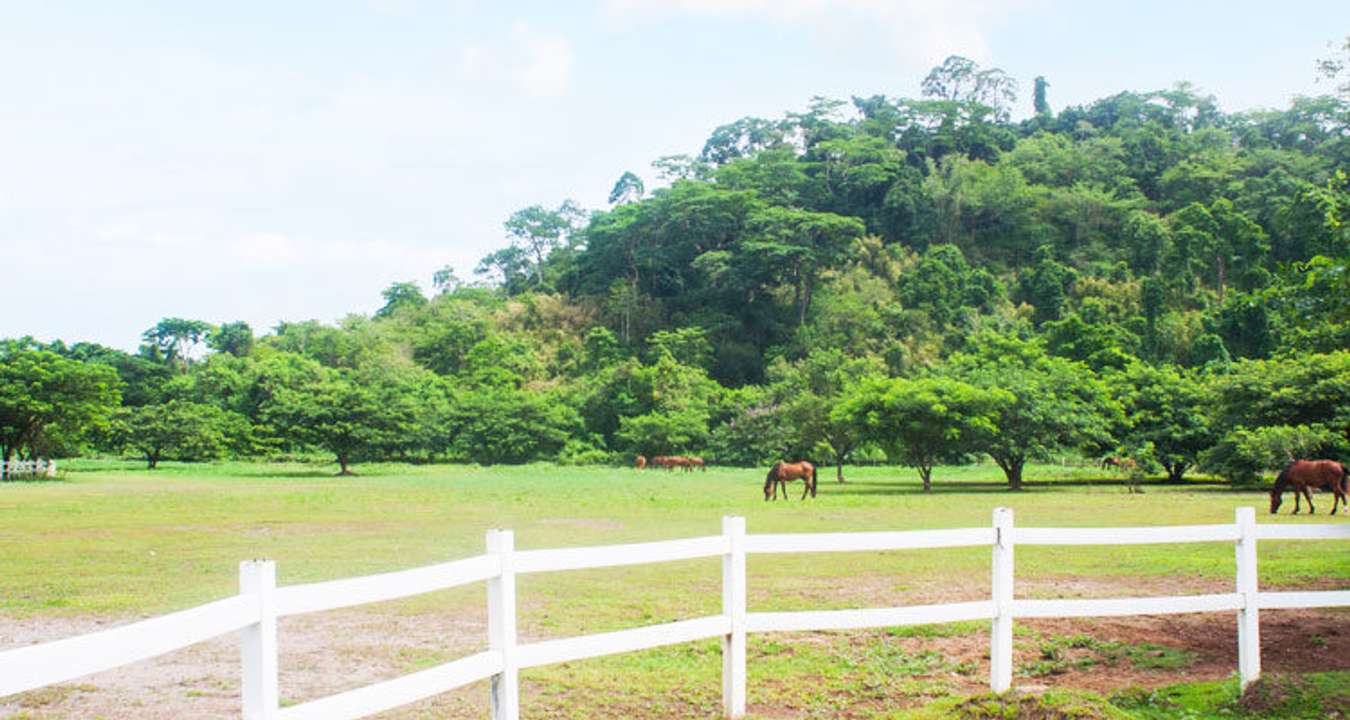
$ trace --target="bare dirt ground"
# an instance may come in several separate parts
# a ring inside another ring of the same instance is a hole
[[[304,701],[431,666],[484,648],[485,614],[474,609],[443,613],[378,606],[283,619],[280,629],[282,695],[289,702]],[[239,659],[236,638],[224,637],[162,657],[0,701],[0,716],[16,718],[89,718],[154,720],[237,717]],[[1231,613],[1071,620],[1028,620],[1019,622],[1016,660],[1021,669],[1040,659],[1042,643],[1051,638],[1087,635],[1102,642],[1149,643],[1188,651],[1195,656],[1183,669],[1142,670],[1124,662],[1065,668],[1051,675],[1017,677],[1019,687],[1055,686],[1108,692],[1129,687],[1149,688],[1189,681],[1214,680],[1230,677],[1236,667],[1236,625]],[[1350,610],[1263,611],[1261,624],[1263,669],[1278,672],[1350,670]],[[977,631],[946,637],[895,637],[878,631],[796,634],[775,638],[782,648],[813,646],[830,654],[847,652],[852,644],[896,643],[907,652],[935,651],[964,672],[943,671],[940,684],[952,692],[983,692],[988,670],[988,632]],[[1020,582],[1018,592],[1023,597],[1078,597],[1223,592],[1228,586],[1167,579],[1104,581],[1098,578],[1042,578]],[[978,598],[984,577],[895,589],[879,578],[860,578],[843,595],[863,606]],[[138,618],[56,618],[16,619],[0,617],[0,650],[88,632]],[[384,715],[390,718],[480,718],[485,715],[487,691],[483,682]],[[539,717],[597,717],[605,714],[567,705],[584,701],[586,692],[529,677],[524,677],[524,703]],[[636,696],[633,717],[713,717],[717,706],[672,697],[666,706],[647,710]],[[749,708],[758,717],[802,717],[792,705],[760,700]],[[911,697],[875,700],[892,707],[924,702],[923,691]],[[761,682],[785,687],[802,682],[792,678],[762,678]],[[544,633],[528,625],[522,628],[523,640],[538,639]],[[803,596],[816,596],[817,588],[803,588]],[[842,598],[836,586],[833,600]],[[777,697],[770,691],[757,697]]]

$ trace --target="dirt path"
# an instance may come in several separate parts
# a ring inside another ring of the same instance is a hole
[[[430,613],[378,607],[374,610],[348,610],[284,619],[281,625],[281,687],[287,701],[304,701],[434,665],[484,648],[485,618],[482,612]],[[0,701],[0,716],[23,718],[91,718],[153,720],[238,717],[238,647],[234,637],[223,637],[166,656]],[[1236,664],[1236,624],[1231,613],[1071,620],[1020,621],[1015,660],[1023,671],[1040,658],[1045,641],[1083,635],[1105,643],[1152,644],[1194,653],[1184,668],[1164,670],[1141,669],[1124,662],[1071,665],[1054,674],[1017,677],[1019,687],[1050,686],[1080,688],[1105,692],[1128,687],[1153,687],[1193,680],[1215,680],[1231,676]],[[1350,610],[1264,611],[1261,624],[1264,670],[1280,672],[1350,670]],[[950,665],[967,668],[961,673],[943,672],[942,682],[953,691],[974,693],[986,689],[988,638],[984,630],[947,637],[892,637],[878,630],[841,633],[796,633],[775,638],[782,646],[809,643],[832,653],[845,653],[852,643],[897,643],[908,652],[938,651]],[[1128,588],[1097,580],[1059,578],[1023,582],[1018,595],[1073,597],[1222,591],[1193,583],[1130,580]],[[113,621],[88,618],[44,618],[19,620],[0,618],[0,648],[10,648],[106,628]],[[385,715],[391,718],[482,718],[486,713],[484,682]],[[865,578],[848,592],[861,606],[977,597],[974,581],[969,588],[935,584],[889,593]],[[527,708],[533,701],[543,717],[555,716],[575,689],[542,683],[527,673],[524,682]],[[650,717],[714,717],[714,706],[652,709]],[[797,717],[792,707],[761,703],[750,710],[764,717]],[[895,705],[923,702],[920,695],[884,700]],[[537,627],[521,629],[527,639],[540,637]]]

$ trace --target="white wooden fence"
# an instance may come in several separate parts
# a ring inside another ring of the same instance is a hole
[[[658,542],[560,549],[515,551],[511,530],[489,530],[486,555],[398,572],[277,588],[274,562],[263,560],[241,562],[239,595],[187,610],[86,635],[0,652],[0,697],[70,680],[162,654],[226,633],[241,632],[242,709],[245,720],[355,719],[426,698],[490,677],[493,720],[515,720],[519,715],[519,670],[545,665],[717,637],[722,639],[724,715],[733,718],[744,715],[746,698],[746,637],[748,633],[862,628],[980,620],[991,620],[990,685],[998,693],[1012,685],[1012,625],[1015,618],[1112,616],[1237,611],[1240,677],[1244,688],[1260,674],[1259,610],[1350,605],[1350,590],[1309,592],[1259,592],[1256,545],[1259,540],[1350,540],[1350,524],[1257,526],[1253,508],[1238,508],[1234,524],[1121,528],[1014,528],[1012,510],[995,509],[992,527],[922,531],[746,535],[744,518],[725,517],[720,535]],[[488,649],[435,667],[290,707],[279,707],[277,619],[283,617],[405,597],[481,581],[488,582]],[[931,605],[825,611],[747,612],[746,561],[747,554],[880,551],[988,545],[992,550],[992,593],[988,600]],[[520,644],[517,637],[516,577],[521,574],[675,561],[705,557],[722,557],[723,610],[720,614],[634,629]],[[1095,599],[1016,599],[1013,591],[1014,545],[1111,545],[1231,541],[1236,547],[1236,586],[1233,593],[1180,596]]]
[[[41,460],[20,460],[0,461],[0,477],[6,478],[23,476],[44,477],[56,477],[56,460],[39,459]]]

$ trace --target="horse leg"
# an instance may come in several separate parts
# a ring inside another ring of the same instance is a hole
[[[780,478],[779,482],[782,490],[782,498],[785,502],[790,499],[787,490],[787,478]]]
[[[1305,485],[1303,492],[1309,504],[1310,509],[1308,514],[1315,514],[1315,509],[1311,495],[1310,489]]]
[[[1297,489],[1294,490],[1295,500],[1296,504],[1295,509],[1292,514],[1299,514],[1301,509],[1301,492]]]

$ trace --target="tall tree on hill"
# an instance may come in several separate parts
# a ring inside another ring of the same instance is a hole
[[[1034,81],[1033,98],[1033,107],[1034,111],[1037,116],[1047,116],[1051,114],[1051,110],[1047,98],[1047,91],[1049,84],[1044,76],[1037,76]]]
[[[213,327],[204,321],[170,317],[162,319],[153,327],[143,333],[143,353],[154,359],[161,360],[178,368],[180,372],[186,372],[191,359],[191,354],[212,333]]]
[[[1006,121],[1017,98],[1018,85],[1016,80],[999,68],[981,69],[977,63],[963,56],[952,55],[931,70],[921,83],[924,96],[940,98],[952,102],[960,101],[977,102],[994,109],[998,120]]]
[[[583,210],[571,200],[565,200],[557,209],[549,209],[539,205],[533,205],[515,212],[503,223],[510,246],[489,255],[480,262],[476,272],[482,275],[498,274],[506,290],[513,294],[529,289],[552,289],[545,276],[546,262],[555,251],[565,246],[578,228],[584,216]]]
[[[622,204],[639,200],[644,196],[645,188],[642,179],[630,171],[626,171],[618,178],[609,195],[608,200],[610,205]]]

